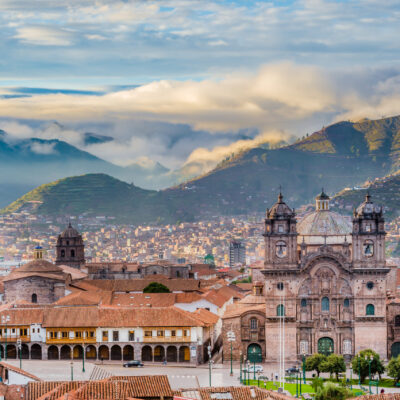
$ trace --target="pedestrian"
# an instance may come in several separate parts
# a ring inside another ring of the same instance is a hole
[[[382,394],[386,393],[385,392],[383,388],[382,388],[380,392]]]
[[[271,373],[271,380],[273,383],[274,379],[274,375],[275,374]]]
[[[275,373],[275,380],[278,381],[278,373]]]

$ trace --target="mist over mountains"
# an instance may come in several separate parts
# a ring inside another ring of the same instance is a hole
[[[376,120],[363,120],[355,123],[346,121],[331,125],[299,140],[294,144],[272,149],[261,146],[240,152],[222,161],[212,171],[179,185],[160,191],[144,190],[109,177],[105,173],[114,176],[135,172],[135,166],[124,168],[107,163],[87,153],[78,151],[59,141],[47,142],[32,140],[7,148],[7,152],[14,152],[21,160],[27,157],[33,162],[35,172],[40,170],[40,162],[35,159],[46,160],[42,166],[51,164],[58,173],[86,168],[92,168],[101,173],[69,178],[39,187],[9,206],[7,212],[19,210],[32,200],[43,202],[35,212],[42,214],[71,214],[108,215],[136,223],[172,222],[208,218],[217,215],[236,215],[262,211],[275,202],[279,186],[282,186],[286,201],[293,207],[297,207],[311,200],[323,187],[332,195],[346,187],[351,187],[396,172],[400,163],[400,116]],[[33,149],[37,146],[53,146],[54,153],[45,154],[41,158]],[[93,201],[92,193],[101,192],[101,201]],[[159,165],[160,176],[168,173]],[[22,176],[22,163],[19,172]]]

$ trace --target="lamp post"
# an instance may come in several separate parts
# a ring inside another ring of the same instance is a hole
[[[247,360],[247,384],[249,384],[250,372],[250,362],[251,361]]]
[[[7,324],[10,320],[10,316],[8,315],[5,315],[1,316],[1,321],[5,326],[5,359],[7,362],[7,341],[8,331]]]
[[[235,335],[235,334],[232,330],[227,332],[227,338],[230,343],[230,376],[233,376],[233,366],[232,349],[232,342],[236,340]]]
[[[352,367],[350,364],[350,388],[352,391]]]
[[[365,359],[368,363],[369,367],[369,393],[372,394],[371,387],[371,367],[372,357],[371,355],[367,355],[366,354]]]
[[[306,354],[306,350],[307,349],[303,348],[302,355],[302,363],[303,377],[303,381],[305,385],[306,383],[306,371],[305,366]]]
[[[210,388],[212,386],[211,381],[212,383],[211,376],[212,361],[211,358],[211,347],[210,345],[208,346],[207,347],[209,359],[209,384]]]
[[[296,372],[296,397],[297,399],[299,394],[298,391],[298,384],[299,374],[300,373]]]
[[[85,373],[85,348],[84,341],[82,346],[83,350],[82,365],[82,372]]]
[[[22,346],[21,339],[18,339],[17,342],[17,347],[19,354],[20,365],[20,369],[22,369]]]
[[[361,370],[360,359],[360,355],[357,356],[358,368],[358,375],[359,387],[361,387]]]
[[[73,381],[73,361],[70,362],[71,377],[71,381]]]
[[[242,368],[243,356],[242,351],[240,351],[240,384],[242,384]]]

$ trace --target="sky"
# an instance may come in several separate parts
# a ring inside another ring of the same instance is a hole
[[[305,135],[339,120],[381,117],[400,114],[400,2],[396,0],[276,0],[268,1],[236,0],[97,0],[0,0],[0,127],[16,138],[37,137],[62,139],[109,161],[122,165],[134,162],[159,162],[170,168],[178,168],[186,163],[195,162],[209,168],[230,153],[268,141],[273,143]],[[105,144],[86,146],[81,135],[88,131],[113,137],[114,141]]]

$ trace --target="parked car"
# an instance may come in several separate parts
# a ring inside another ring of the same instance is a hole
[[[295,366],[293,366],[287,369],[286,370],[286,374],[290,375],[293,374],[299,373],[299,368]]]
[[[248,372],[254,372],[254,369],[256,373],[260,373],[263,372],[263,367],[260,365],[250,365],[248,369]]]
[[[141,361],[135,360],[131,360],[133,361],[129,361],[123,364],[124,367],[126,368],[133,367],[137,367],[139,368],[144,366],[144,365]]]

